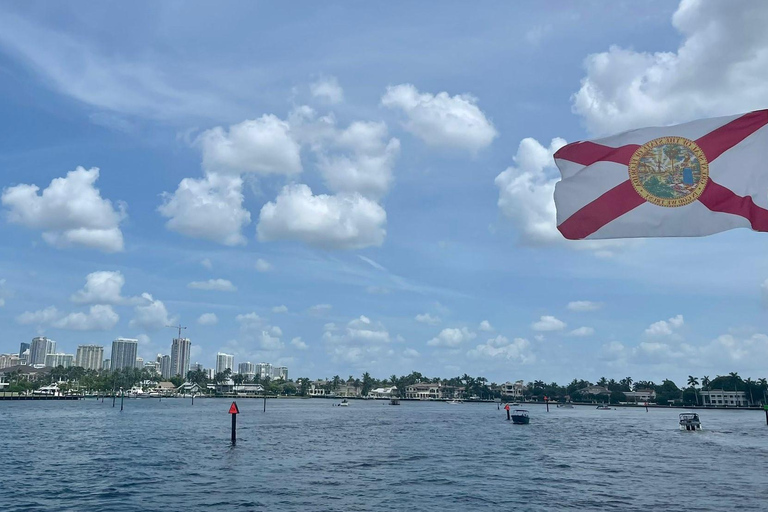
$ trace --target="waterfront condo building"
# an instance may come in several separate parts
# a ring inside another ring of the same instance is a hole
[[[162,379],[166,380],[171,377],[171,359],[170,355],[162,355],[158,354],[158,358],[160,366],[160,374]]]
[[[216,373],[221,373],[229,369],[230,372],[234,372],[234,355],[218,352],[216,358]]]
[[[272,379],[282,380],[287,381],[288,379],[288,368],[284,366],[277,366],[272,368],[272,371],[271,375]]]
[[[30,355],[28,364],[33,365],[44,365],[46,355],[55,353],[56,349],[56,342],[45,337],[34,337],[30,345]]]
[[[17,366],[21,364],[21,358],[15,354],[0,354],[0,369],[8,368],[13,366]]]
[[[98,371],[102,369],[104,351],[104,347],[99,345],[79,345],[76,352],[75,365],[83,368],[87,370],[94,370]]]
[[[250,380],[255,376],[255,365],[250,362],[242,362],[244,363],[239,363],[238,368],[238,373]]]
[[[172,343],[171,356],[171,377],[178,375],[185,379],[188,371],[190,361],[191,341],[187,338],[175,338]]]
[[[24,352],[30,349],[30,343],[26,343],[22,342],[20,344],[19,354],[18,354],[20,358],[23,356]]]
[[[52,367],[54,368],[60,366],[67,368],[74,366],[74,360],[75,356],[73,354],[59,353],[54,353],[52,354],[47,354],[45,357],[45,366]]]
[[[111,359],[107,358],[108,359],[104,359],[102,366],[103,369],[106,370],[111,370]]]
[[[141,357],[136,357],[136,359],[134,365],[135,368],[139,369],[143,368],[144,364],[144,359]]]
[[[138,340],[136,339],[118,338],[112,342],[111,363],[111,368],[113,371],[125,368],[134,368],[136,363]]]
[[[255,364],[255,374],[261,379],[272,378],[272,365],[269,363],[262,363]]]

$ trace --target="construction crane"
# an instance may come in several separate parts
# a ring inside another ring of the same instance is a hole
[[[167,328],[171,328],[178,329],[178,339],[181,339],[181,331],[187,329],[187,327],[180,324],[178,326],[168,325],[166,325]]]

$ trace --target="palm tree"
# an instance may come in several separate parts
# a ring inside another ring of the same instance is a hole
[[[365,372],[362,376],[362,395],[366,397],[373,386],[373,380],[368,372]]]
[[[752,389],[755,383],[751,378],[747,378],[744,382],[745,382],[746,387],[749,392],[750,400],[750,404],[751,406],[754,402]]]
[[[688,385],[694,389],[696,401],[696,404],[699,405],[698,394],[696,391],[696,387],[699,383],[697,378],[693,376],[689,375],[688,380]]]
[[[708,376],[704,376],[701,381],[701,383],[702,387],[707,389],[709,391],[710,379]]]
[[[338,389],[339,385],[340,385],[341,379],[339,375],[335,375],[332,380],[332,387],[334,391]]]

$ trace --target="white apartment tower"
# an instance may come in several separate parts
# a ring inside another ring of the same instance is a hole
[[[234,355],[218,352],[216,359],[216,373],[222,373],[228,369],[232,372],[234,372]]]
[[[111,364],[111,368],[113,371],[125,368],[134,368],[136,364],[138,341],[137,339],[118,338],[112,342]]]
[[[102,369],[104,351],[104,347],[99,345],[79,345],[76,352],[75,365],[83,368],[87,370],[96,370],[98,371]]]
[[[175,338],[172,343],[171,354],[171,376],[179,375],[183,378],[186,378],[189,366],[190,360],[191,341],[187,338]]]

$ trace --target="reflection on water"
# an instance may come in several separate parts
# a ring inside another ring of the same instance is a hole
[[[108,402],[0,402],[0,466],[4,511],[108,510],[112,511],[253,510],[265,507],[282,511],[324,510],[353,511],[427,510],[462,511],[479,509],[522,510],[766,510],[761,494],[768,462],[768,431],[762,411],[700,411],[704,432],[694,433],[678,431],[678,409],[620,409],[602,412],[590,407],[545,410],[544,406],[530,406],[531,425],[518,426],[505,421],[505,412],[490,404],[403,403],[397,408],[378,401],[355,401],[347,408],[332,407],[331,400],[271,400],[264,415],[261,400],[239,400],[238,445],[230,446],[229,400],[159,400],[127,400],[122,414]]]

